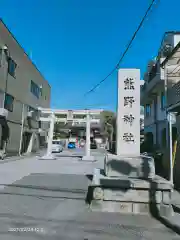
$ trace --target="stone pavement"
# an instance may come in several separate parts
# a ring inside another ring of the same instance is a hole
[[[100,240],[105,240],[110,239],[115,240],[119,239],[126,240],[149,240],[153,239],[164,240],[176,240],[180,238],[177,234],[153,218],[146,216],[135,216],[110,213],[91,212],[88,206],[85,202],[88,187],[90,182],[94,167],[102,168],[103,164],[103,157],[98,158],[98,162],[85,162],[76,157],[65,156],[66,151],[63,156],[59,157],[55,160],[39,160],[39,157],[29,157],[15,161],[10,161],[0,165],[0,183],[1,187],[0,194],[0,240],[12,240],[57,239],[82,240],[86,239],[91,240],[95,239]],[[99,156],[98,152],[94,152],[95,156]]]

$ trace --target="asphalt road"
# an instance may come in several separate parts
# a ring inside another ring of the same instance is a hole
[[[52,161],[43,161],[36,158],[30,158],[24,159],[14,162],[10,162],[0,165],[0,184],[1,188],[0,195],[0,240],[31,240],[39,239],[83,240],[95,240],[93,239],[102,240],[116,239],[129,240],[162,240],[175,240],[180,239],[178,235],[151,217],[143,216],[134,216],[111,213],[105,213],[91,212],[88,206],[85,202],[88,186],[90,182],[90,177],[94,167],[103,165],[103,162],[81,162],[78,158],[67,156],[69,152],[64,152],[64,156]]]

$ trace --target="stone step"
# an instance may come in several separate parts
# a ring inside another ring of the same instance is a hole
[[[138,203],[128,202],[107,201],[100,200],[93,200],[91,203],[90,207],[91,211],[96,212],[111,212],[127,214],[142,215],[149,215],[158,216],[158,215],[167,217],[175,215],[174,214],[174,213],[171,205],[159,204]]]
[[[154,176],[156,177],[152,180],[148,180],[137,178],[129,178],[125,176],[117,177],[108,177],[104,175],[102,170],[97,168],[94,169],[92,184],[90,185],[95,186],[99,186],[108,188],[122,188],[127,189],[131,188],[138,189],[146,189],[150,190],[154,189],[163,190],[170,190],[173,188],[172,184],[168,181],[158,176]]]
[[[148,203],[153,202],[158,204],[162,202],[164,204],[170,204],[171,198],[171,192],[169,191],[163,191],[157,190],[157,191],[133,189],[120,189],[122,188],[116,189],[98,187],[94,187],[92,191],[93,191],[92,198],[94,200],[113,201],[121,202],[125,202],[144,203]]]
[[[118,213],[135,214],[144,214],[146,215],[150,213],[149,206],[149,204],[141,203],[123,202],[109,201],[105,201],[93,200],[91,203],[90,207],[92,211],[103,212],[114,212]]]

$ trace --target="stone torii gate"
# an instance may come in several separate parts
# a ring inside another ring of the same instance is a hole
[[[100,113],[104,110],[88,110],[90,109],[82,110],[62,110],[44,109],[42,108],[38,110],[40,110],[42,114],[49,114],[49,116],[47,117],[40,117],[40,121],[45,122],[49,122],[50,124],[48,138],[48,145],[46,154],[41,158],[47,160],[51,159],[55,159],[55,156],[53,156],[52,151],[52,145],[54,129],[54,124],[57,122],[68,122],[68,121],[73,123],[78,121],[80,123],[86,123],[86,141],[85,156],[83,156],[82,160],[89,160],[93,161],[94,159],[92,155],[91,157],[90,150],[90,133],[91,123],[95,122],[96,121],[95,119],[91,119],[91,115],[100,115]],[[64,114],[64,113],[68,115],[68,112],[72,113],[70,115],[72,116],[67,116],[67,118],[58,118],[54,115],[59,114]],[[75,115],[82,114],[86,116],[86,118],[84,119],[73,119],[73,114]]]

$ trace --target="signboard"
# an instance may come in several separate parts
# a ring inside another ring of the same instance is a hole
[[[118,73],[118,98],[117,121],[117,154],[127,156],[140,156],[140,69],[120,69]]]

